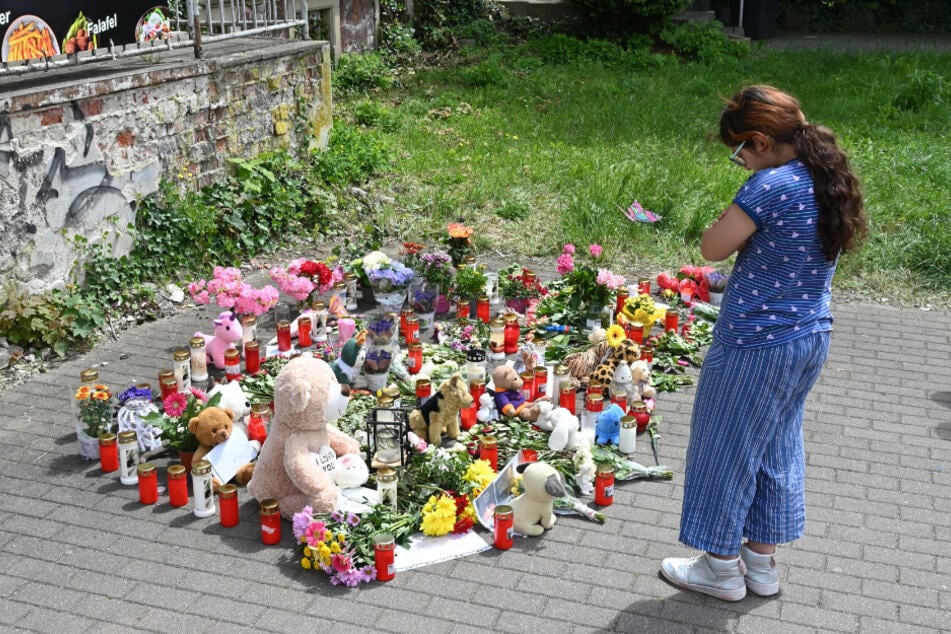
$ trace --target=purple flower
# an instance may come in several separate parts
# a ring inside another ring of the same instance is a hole
[[[348,525],[352,527],[359,525],[360,521],[360,517],[356,514],[352,512],[349,512],[346,519]]]
[[[294,515],[293,520],[293,532],[295,539],[299,541],[312,521],[312,507],[306,505],[302,510]]]
[[[150,388],[139,388],[135,386],[131,386],[131,387],[119,394],[118,399],[120,403],[124,403],[128,400],[136,398],[142,398],[150,400],[152,399],[152,393]]]
[[[344,521],[344,516],[342,512],[334,510],[331,514],[331,518],[334,522],[338,522],[339,523]]]

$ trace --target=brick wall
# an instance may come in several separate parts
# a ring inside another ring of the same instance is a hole
[[[189,51],[165,51],[150,59],[136,58],[0,82],[0,239],[7,248],[0,250],[0,282],[14,282],[34,293],[67,283],[77,257],[71,239],[78,234],[92,240],[107,240],[117,256],[128,251],[132,243],[122,229],[135,219],[136,200],[157,190],[161,178],[171,179],[182,187],[199,187],[215,181],[228,170],[228,157],[250,157],[270,149],[325,146],[333,118],[330,91],[330,48],[326,42],[259,40],[206,46],[204,60],[195,60]]]

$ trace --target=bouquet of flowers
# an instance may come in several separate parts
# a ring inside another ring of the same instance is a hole
[[[420,529],[427,536],[442,536],[450,533],[459,534],[466,533],[474,526],[476,515],[469,496],[452,491],[443,491],[435,495],[430,496],[423,508]]]
[[[286,268],[274,267],[269,270],[270,278],[279,285],[281,291],[301,302],[312,298],[312,296],[326,293],[330,291],[336,283],[343,280],[344,272],[342,267],[338,265],[332,268],[324,262],[299,258],[290,262]]]
[[[475,250],[471,237],[473,233],[473,229],[460,223],[449,223],[447,226],[447,234],[446,242],[448,252],[452,260],[453,265],[457,265],[465,263],[467,258],[475,254]]]
[[[268,285],[261,289],[256,289],[242,280],[242,275],[240,269],[220,266],[214,268],[212,280],[201,279],[196,282],[189,283],[187,287],[192,299],[198,304],[208,304],[214,299],[218,306],[230,309],[239,314],[247,314],[260,315],[276,305],[279,298],[279,292],[272,286]]]
[[[359,268],[370,284],[379,292],[390,292],[406,288],[413,279],[415,275],[414,271],[396,260],[392,259],[381,251],[373,251],[353,263],[354,268]]]
[[[454,301],[465,301],[475,299],[485,292],[487,277],[480,269],[474,266],[467,266],[457,271],[449,290],[449,294],[453,296]]]
[[[499,271],[499,293],[505,300],[538,299],[548,294],[548,290],[541,284],[536,275],[526,268],[514,264]]]
[[[356,514],[336,511],[326,518],[315,517],[311,506],[306,506],[293,517],[293,533],[301,548],[301,566],[305,569],[321,570],[328,575],[332,584],[354,587],[361,583],[366,583],[376,578],[376,571],[372,560],[359,555],[356,551],[353,536],[362,519]]]
[[[79,387],[74,396],[78,406],[78,416],[81,429],[86,435],[95,438],[101,433],[110,431],[112,424],[112,396],[108,386],[101,384],[85,385]]]
[[[402,242],[402,247],[400,251],[404,264],[418,272],[418,268],[422,251],[426,248],[423,244],[417,243],[410,241]]]
[[[203,391],[196,388],[190,388],[188,393],[175,392],[170,394],[163,399],[163,412],[153,412],[143,417],[144,421],[160,429],[163,446],[180,451],[195,451],[198,447],[198,440],[189,429],[189,421],[206,407],[217,406],[221,398],[221,392],[217,393],[209,399]]]
[[[653,299],[648,294],[641,294],[626,300],[619,319],[642,324],[645,330],[649,331],[655,321],[664,319],[667,310],[661,308],[657,308]]]
[[[435,312],[437,297],[437,291],[430,287],[423,286],[421,287],[411,287],[410,292],[410,306],[417,315],[422,315]]]
[[[604,267],[597,267],[603,254],[603,248],[597,244],[589,245],[588,250],[592,264],[578,264],[575,260],[576,247],[572,244],[566,244],[557,260],[557,270],[563,277],[556,282],[561,307],[565,314],[559,316],[561,323],[583,323],[589,315],[601,312],[606,305],[610,303],[614,291],[624,286],[625,278]],[[545,310],[540,314],[550,314],[552,310]]]
[[[430,253],[424,253],[418,256],[418,261],[416,265],[416,273],[423,279],[433,285],[437,285],[445,291],[451,283],[453,276],[453,262],[451,256],[444,251],[435,251]]]

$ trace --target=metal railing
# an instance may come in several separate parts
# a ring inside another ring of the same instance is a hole
[[[0,78],[31,72],[44,71],[95,62],[100,62],[170,50],[179,50],[192,46],[196,60],[203,57],[203,44],[230,39],[262,35],[273,32],[286,31],[288,36],[299,34],[302,39],[309,39],[308,0],[174,0],[169,2],[173,32],[163,39],[117,45],[110,39],[108,45],[91,50],[14,62],[0,62]]]

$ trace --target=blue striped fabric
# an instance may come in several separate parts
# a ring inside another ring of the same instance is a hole
[[[828,352],[830,332],[801,337],[781,345],[753,348],[737,348],[714,341],[703,363],[693,410],[686,465],[680,541],[689,546],[722,555],[738,555],[743,537],[766,544],[786,543],[802,536],[805,522],[804,467],[802,421],[806,396],[820,373]]]
[[[818,209],[809,172],[801,161],[795,159],[782,166],[758,171],[751,176],[737,194],[734,201],[756,224],[757,230],[737,257],[715,330],[715,337],[729,345],[747,347],[776,345],[811,333],[832,330],[832,317],[829,306],[831,299],[831,282],[836,263],[825,260],[817,230]]]

